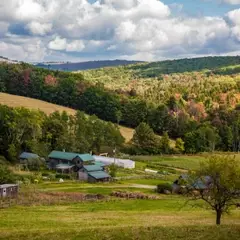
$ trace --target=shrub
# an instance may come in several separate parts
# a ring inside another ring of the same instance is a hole
[[[16,178],[14,174],[9,170],[7,166],[3,165],[0,165],[0,184],[14,183],[16,180]]]
[[[159,184],[157,187],[157,192],[160,193],[165,193],[165,191],[169,191],[172,192],[172,188],[171,184],[167,183],[161,183],[163,184]]]

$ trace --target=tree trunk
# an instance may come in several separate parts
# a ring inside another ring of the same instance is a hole
[[[216,210],[216,224],[219,225],[221,224],[221,218],[222,214],[221,210]]]

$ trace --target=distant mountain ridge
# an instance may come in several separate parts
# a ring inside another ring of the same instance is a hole
[[[13,60],[9,59],[6,57],[0,56],[0,62],[4,62],[16,64],[16,63],[20,63],[16,60]]]
[[[94,61],[80,62],[73,63],[75,62],[64,62],[66,63],[60,62],[46,62],[33,64],[38,67],[54,70],[69,71],[78,71],[85,70],[96,69],[105,67],[109,67],[125,65],[129,65],[139,63],[143,63],[143,61],[137,61],[119,60],[102,60],[98,61]]]

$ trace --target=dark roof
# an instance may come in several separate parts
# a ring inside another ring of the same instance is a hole
[[[49,155],[48,157],[51,158],[66,160],[72,161],[74,158],[78,157],[83,161],[94,161],[93,157],[89,154],[83,154],[68,152],[56,151],[52,151]]]
[[[27,152],[24,152],[20,154],[19,157],[19,158],[24,159],[35,159],[40,157],[36,154]]]
[[[103,171],[98,171],[94,172],[90,172],[87,174],[96,179],[98,179],[110,178],[110,175]]]
[[[102,171],[102,167],[99,165],[87,165],[83,167],[85,168],[84,169],[88,172]]]
[[[188,186],[188,187],[200,190],[204,190],[204,189],[208,188],[208,186],[211,182],[211,177],[209,176],[204,176],[202,177],[197,179],[193,179],[188,182],[190,182],[190,186]],[[189,175],[185,174],[181,174],[183,175],[180,175],[179,179],[178,179],[173,183],[179,185],[179,180],[182,179],[187,181],[187,183],[189,179]]]

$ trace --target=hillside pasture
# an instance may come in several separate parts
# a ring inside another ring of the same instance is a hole
[[[62,112],[64,111],[69,115],[74,115],[76,114],[76,110],[62,106],[54,104],[39,100],[31,98],[20,96],[3,93],[0,93],[0,104],[9,106],[10,107],[24,107],[33,110],[39,110],[43,112],[48,115],[56,111]],[[134,130],[130,128],[120,126],[120,131],[122,135],[126,140],[126,142],[130,141],[132,139]]]

